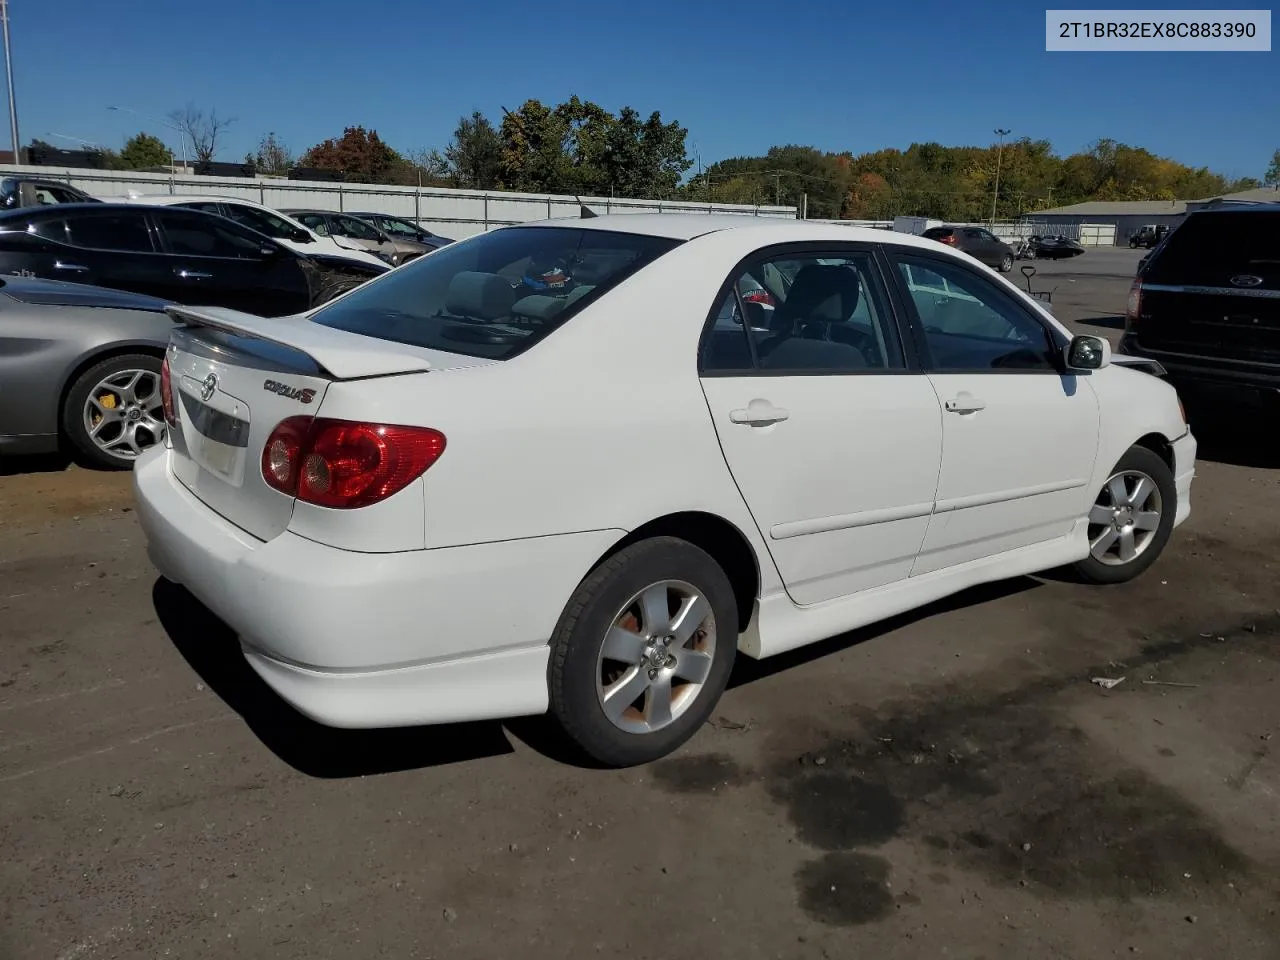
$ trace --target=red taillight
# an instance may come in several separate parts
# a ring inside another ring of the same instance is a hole
[[[953,233],[935,238],[941,243],[954,246],[957,244],[957,238]]]
[[[445,436],[437,430],[423,427],[379,424],[300,416],[283,420],[269,436],[262,453],[262,474],[268,485],[307,503],[342,509],[362,507],[384,500],[412,482],[438,459],[446,446]]]
[[[767,290],[753,290],[742,295],[743,302],[754,303],[771,306],[775,305],[775,299]]]
[[[160,386],[163,411],[166,422],[170,427],[177,427],[176,409],[174,403],[172,381],[168,356],[166,352],[161,369],[161,382]]]
[[[1135,278],[1128,295],[1126,314],[1127,321],[1136,322],[1139,318],[1141,309],[1142,293],[1142,282],[1140,278]]]

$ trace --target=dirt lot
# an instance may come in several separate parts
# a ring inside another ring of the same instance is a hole
[[[775,662],[742,663],[714,721],[677,756],[647,768],[611,773],[568,765],[538,722],[380,733],[326,731],[283,707],[243,664],[227,631],[179,590],[156,582],[131,510],[128,478],[24,460],[0,480],[0,957],[464,958],[622,956],[633,958],[982,957],[1277,957],[1280,931],[1280,457],[1271,431],[1231,435],[1206,427],[1192,518],[1151,573],[1126,587],[1086,588],[1052,577],[1003,583]],[[1136,254],[1119,249],[1040,269],[1036,289],[1053,287],[1057,314],[1087,329],[1116,332]],[[1089,683],[1091,676],[1126,677],[1110,692]]]

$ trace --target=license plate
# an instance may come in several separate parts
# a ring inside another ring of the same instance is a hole
[[[207,468],[225,477],[230,477],[235,468],[237,448],[203,437],[202,442],[201,457]]]

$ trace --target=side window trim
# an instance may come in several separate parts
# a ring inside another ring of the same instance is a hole
[[[699,377],[879,376],[923,373],[921,355],[908,330],[908,318],[895,285],[896,270],[890,270],[881,243],[838,241],[805,241],[785,243],[759,248],[741,259],[732,269],[720,288],[711,306],[698,341],[697,362]],[[747,316],[738,287],[738,279],[751,268],[769,261],[787,257],[823,256],[866,257],[869,265],[868,274],[873,286],[872,295],[880,294],[882,332],[885,336],[894,338],[902,356],[902,366],[851,370],[767,370],[760,367],[755,344],[748,328]],[[743,332],[748,341],[753,365],[751,369],[706,369],[702,361],[721,306],[731,291],[743,320]]]
[[[918,353],[922,367],[926,372],[952,374],[1043,375],[1061,375],[1063,370],[1058,359],[1065,344],[1058,332],[1039,315],[968,265],[958,260],[928,251],[899,246],[886,251],[892,283],[902,300],[904,312],[913,345]],[[971,277],[1022,316],[1031,321],[1042,330],[1052,359],[1049,367],[1027,368],[1007,368],[939,369],[933,360],[926,334],[913,298],[906,284],[901,266],[912,267],[912,260],[936,263],[959,270]]]

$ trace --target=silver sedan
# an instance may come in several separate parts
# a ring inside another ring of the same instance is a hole
[[[144,449],[162,440],[166,426],[160,388],[162,358],[173,324],[161,299],[80,284],[11,276],[0,279],[0,455],[49,453],[64,448],[97,467],[127,469]]]

